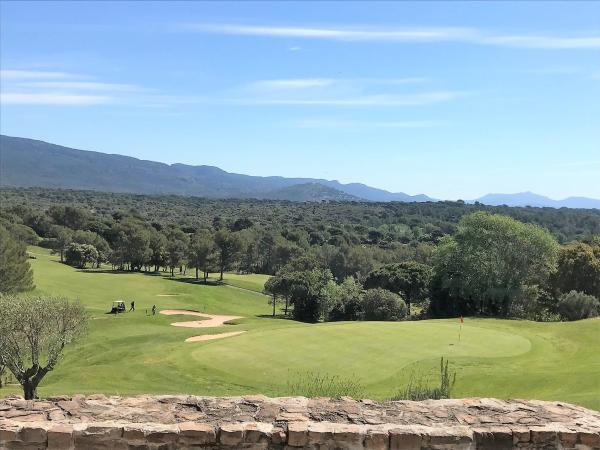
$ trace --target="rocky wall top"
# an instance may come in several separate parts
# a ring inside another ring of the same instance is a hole
[[[600,413],[562,402],[554,402],[474,398],[415,402],[409,401],[378,402],[367,400],[292,397],[270,398],[262,396],[228,397],[167,396],[109,397],[101,395],[57,397],[36,401],[26,401],[20,398],[0,399],[0,448],[125,448],[165,449],[178,448],[250,448],[255,449],[288,448],[327,449],[436,449],[571,448],[581,450],[600,448]]]

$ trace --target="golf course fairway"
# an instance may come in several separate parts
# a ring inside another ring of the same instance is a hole
[[[114,273],[107,268],[83,271],[62,264],[45,249],[30,247],[37,294],[53,294],[81,300],[91,315],[89,333],[82,341],[69,347],[57,368],[44,379],[39,388],[40,395],[86,393],[127,394],[150,393],[184,393],[204,395],[232,395],[254,393],[285,395],[290,382],[308,372],[351,379],[360,383],[367,398],[382,399],[392,396],[415,374],[426,376],[435,384],[441,357],[448,358],[457,378],[453,397],[474,396],[558,400],[570,402],[596,409],[600,408],[600,320],[556,323],[466,318],[459,338],[458,319],[397,322],[339,322],[310,325],[269,316],[272,310],[267,297],[257,292],[268,277],[261,275],[225,275],[225,285],[195,283],[190,276],[171,279],[166,274]],[[158,314],[160,310],[190,310],[210,314],[242,317],[217,327],[192,328],[172,326],[173,322],[203,318]],[[136,310],[118,316],[106,314],[114,300],[135,301]],[[239,332],[245,333],[212,340],[185,342],[190,336]],[[0,396],[19,391],[17,384],[0,389]],[[155,304],[157,315],[150,313]]]

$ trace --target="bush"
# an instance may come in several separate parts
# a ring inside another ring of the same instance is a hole
[[[369,289],[365,291],[363,300],[364,316],[364,320],[383,321],[398,321],[404,319],[407,313],[407,306],[403,299],[398,295],[384,289],[379,288],[375,289]]]
[[[357,398],[363,397],[364,390],[359,381],[354,378],[342,378],[336,375],[321,374],[316,372],[299,372],[293,381],[288,380],[285,395],[289,395],[311,397],[327,397],[336,398],[346,396]]]
[[[445,399],[450,398],[452,390],[454,386],[456,378],[456,373],[450,374],[448,368],[448,360],[444,361],[442,356],[440,364],[440,385],[436,387],[430,387],[428,377],[422,375],[416,376],[413,372],[407,386],[394,395],[390,400],[410,400],[417,401],[431,399]]]
[[[595,297],[581,292],[571,291],[570,292],[562,295],[559,300],[558,307],[558,312],[563,320],[571,321],[584,319],[594,317],[600,315],[600,301]]]

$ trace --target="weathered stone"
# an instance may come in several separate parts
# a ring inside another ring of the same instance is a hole
[[[244,424],[244,443],[266,443],[270,442],[271,434],[273,429],[273,425],[271,424],[255,422],[252,422]]]
[[[366,400],[291,397],[275,398],[256,396],[218,398],[183,395],[125,397],[85,396],[78,395],[32,402],[13,397],[0,399],[0,448],[40,449],[44,448],[69,449],[118,449],[131,450],[212,449],[277,450],[303,448],[309,450],[359,449],[386,450],[390,448],[409,450],[500,450],[512,448],[523,450],[600,450],[600,413],[564,403],[538,401],[479,399],[377,402]]]
[[[374,450],[387,450],[389,447],[389,434],[387,430],[370,429],[366,432],[364,444],[365,449]]]
[[[505,428],[493,428],[489,429],[474,429],[473,431],[477,449],[480,450],[509,450],[513,448],[513,441],[512,430]]]
[[[415,433],[414,430],[409,429],[405,428],[397,428],[389,430],[390,440],[390,450],[420,450],[422,445],[422,435],[419,433]]]
[[[579,442],[584,445],[594,448],[600,448],[600,429],[599,432],[591,433],[593,432],[588,432],[584,431],[579,433]]]
[[[235,423],[233,424],[226,424],[221,426],[219,432],[219,443],[229,446],[235,446],[240,444],[243,442],[244,432],[244,424]]]
[[[304,422],[292,422],[288,424],[287,443],[289,446],[296,447],[301,447],[305,446],[308,442],[308,425]]]
[[[160,427],[146,431],[146,438],[148,442],[153,443],[162,443],[167,444],[172,443],[177,441],[179,437],[179,428],[175,425],[165,425]]]
[[[33,424],[29,424],[21,429],[18,435],[20,441],[28,443],[39,443],[46,442],[47,438],[46,428]]]
[[[17,425],[4,425],[0,423],[0,442],[9,442],[17,440],[18,433],[21,427]]]
[[[48,449],[62,450],[66,450],[71,449],[74,443],[73,434],[73,427],[70,425],[57,424],[50,427],[47,432],[47,441]]]
[[[195,445],[213,444],[217,442],[215,429],[212,425],[201,423],[189,422],[179,423],[180,438],[185,438],[187,443],[191,443]]]

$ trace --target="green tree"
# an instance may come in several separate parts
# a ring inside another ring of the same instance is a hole
[[[12,373],[22,386],[26,401],[37,398],[37,388],[44,376],[55,368],[66,346],[83,335],[87,327],[87,314],[81,304],[70,302],[64,298],[48,297],[34,297],[30,298],[0,295],[0,360]]]
[[[166,231],[166,261],[171,273],[171,276],[174,276],[174,269],[181,266],[183,264],[189,244],[188,236],[181,230],[177,228],[172,228]]]
[[[206,283],[209,270],[209,265],[214,249],[214,241],[208,230],[199,230],[191,236],[188,252],[188,265],[195,269],[195,276],[197,281],[199,278],[199,270],[203,271],[204,282]]]
[[[413,261],[401,262],[403,263],[385,265],[371,272],[367,277],[364,284],[366,289],[379,288],[386,289],[400,295],[405,299],[408,310],[408,315],[410,315],[410,308],[412,303],[424,300],[428,296],[432,272],[432,268],[424,264]]]
[[[524,286],[545,285],[550,274],[555,270],[558,252],[558,245],[555,239],[545,230],[537,226],[520,222],[510,217],[482,212],[477,212],[466,216],[461,220],[454,236],[442,238],[435,255],[435,274],[436,278],[432,300],[433,310],[438,311],[448,310],[447,306],[438,303],[455,302],[466,307],[460,311],[465,312],[507,316],[514,296],[522,292]]]
[[[217,250],[217,262],[220,273],[220,280],[223,280],[224,271],[232,267],[232,266],[237,259],[240,252],[242,250],[243,244],[241,239],[237,233],[233,233],[227,230],[222,229],[216,232],[214,239]]]
[[[32,271],[29,263],[25,245],[16,241],[5,228],[0,226],[0,293],[9,294],[31,290],[34,288]]]
[[[53,238],[52,245],[51,247],[54,252],[59,253],[61,262],[64,262],[64,251],[68,245],[73,241],[73,231],[66,227],[60,225],[56,225],[51,228],[50,234]]]
[[[600,301],[595,297],[581,292],[571,291],[570,292],[563,294],[560,298],[557,309],[561,317],[565,320],[573,321],[596,317],[600,314]]]
[[[336,285],[332,294],[333,299],[331,311],[329,311],[328,320],[332,321],[353,320],[361,320],[364,314],[364,307],[363,303],[364,291],[359,283],[352,277],[347,277],[340,285]]]
[[[381,321],[398,321],[404,319],[407,313],[407,306],[400,296],[388,290],[379,288],[368,289],[364,292],[363,299],[364,320]]]
[[[99,259],[99,254],[96,248],[90,244],[80,244],[73,242],[67,248],[65,254],[67,264],[83,269],[85,268],[88,263],[96,264]]]
[[[552,276],[551,283],[554,289],[560,292],[564,293],[572,291],[579,291],[600,298],[600,239],[597,238],[588,243],[578,242],[561,247],[558,258],[558,263],[556,272]]]

